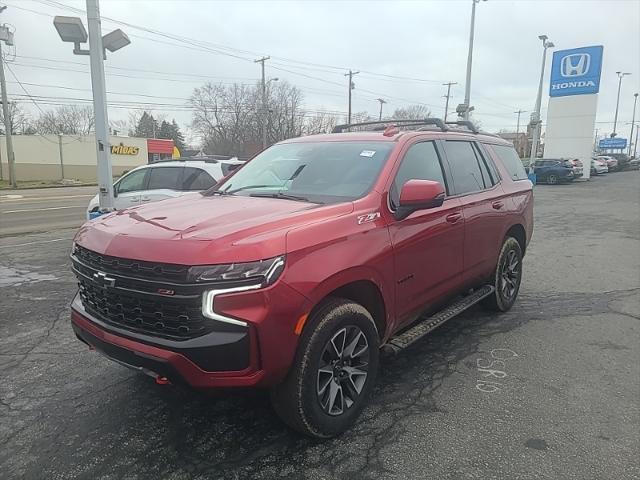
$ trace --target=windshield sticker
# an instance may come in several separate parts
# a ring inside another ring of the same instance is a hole
[[[368,157],[370,158],[374,156],[376,152],[377,151],[369,150],[363,150],[360,154],[361,157]]]

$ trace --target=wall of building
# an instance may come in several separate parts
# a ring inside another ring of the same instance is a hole
[[[97,169],[95,136],[91,135],[82,136],[62,136],[62,166],[61,162],[59,137],[55,135],[14,135],[12,139],[15,153],[16,178],[21,181],[44,180],[62,180],[62,170],[66,179],[76,179],[84,181],[96,181]],[[148,163],[148,156],[146,139],[129,137],[111,136],[110,140],[114,151],[111,156],[114,176],[119,176],[124,172],[141,165]],[[8,179],[8,169],[5,137],[0,135],[0,160],[2,164],[2,178]]]

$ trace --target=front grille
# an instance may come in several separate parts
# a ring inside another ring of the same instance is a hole
[[[76,244],[73,254],[84,264],[94,269],[107,273],[111,273],[151,280],[160,280],[176,282],[183,282],[187,281],[188,266],[126,259],[99,254]]]
[[[208,286],[177,282],[175,277],[183,271],[186,279],[187,266],[175,265],[159,264],[106,256],[86,249],[77,245],[72,256],[73,268],[78,280],[80,298],[87,313],[108,325],[151,336],[175,340],[185,340],[201,336],[221,328],[218,322],[202,316],[202,293]],[[153,280],[145,279],[150,272],[158,276]],[[134,269],[137,275],[125,276],[124,271],[131,274]],[[135,269],[131,266],[136,263],[140,266]]]
[[[211,331],[210,320],[202,316],[200,300],[189,300],[158,297],[154,298],[148,295],[121,291],[120,289],[96,286],[90,280],[80,277],[79,282],[79,291],[83,306],[88,313],[110,325],[158,337],[179,340],[183,340],[203,335]]]

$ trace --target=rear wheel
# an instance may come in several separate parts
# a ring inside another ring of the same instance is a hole
[[[328,438],[342,433],[354,422],[361,411],[373,387],[377,371],[379,352],[379,336],[374,322],[368,311],[359,304],[344,299],[330,299],[318,308],[303,333],[293,366],[284,382],[272,389],[271,396],[274,408],[285,423],[304,434],[319,438]]]
[[[558,177],[555,175],[552,174],[547,177],[547,182],[550,184],[557,184],[558,182]]]
[[[493,310],[505,312],[509,310],[514,304],[518,294],[521,282],[522,274],[522,250],[518,241],[512,237],[507,237],[504,242],[499,256],[497,265],[493,280],[493,285],[495,289],[494,293],[482,302],[485,306]]]

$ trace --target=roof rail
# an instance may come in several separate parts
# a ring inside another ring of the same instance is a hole
[[[480,133],[480,132],[477,128],[471,121],[465,120],[458,120],[460,121],[456,121],[446,122],[447,125],[454,125],[467,127],[471,132],[475,134]]]
[[[371,126],[377,126],[379,127],[372,129],[378,131],[383,130],[388,126],[396,126],[400,127],[405,126],[424,126],[435,125],[442,131],[446,131],[449,129],[442,120],[438,118],[427,118],[423,119],[388,120],[364,122],[352,124],[346,124],[338,125],[333,128],[332,133],[342,133],[354,127]]]

